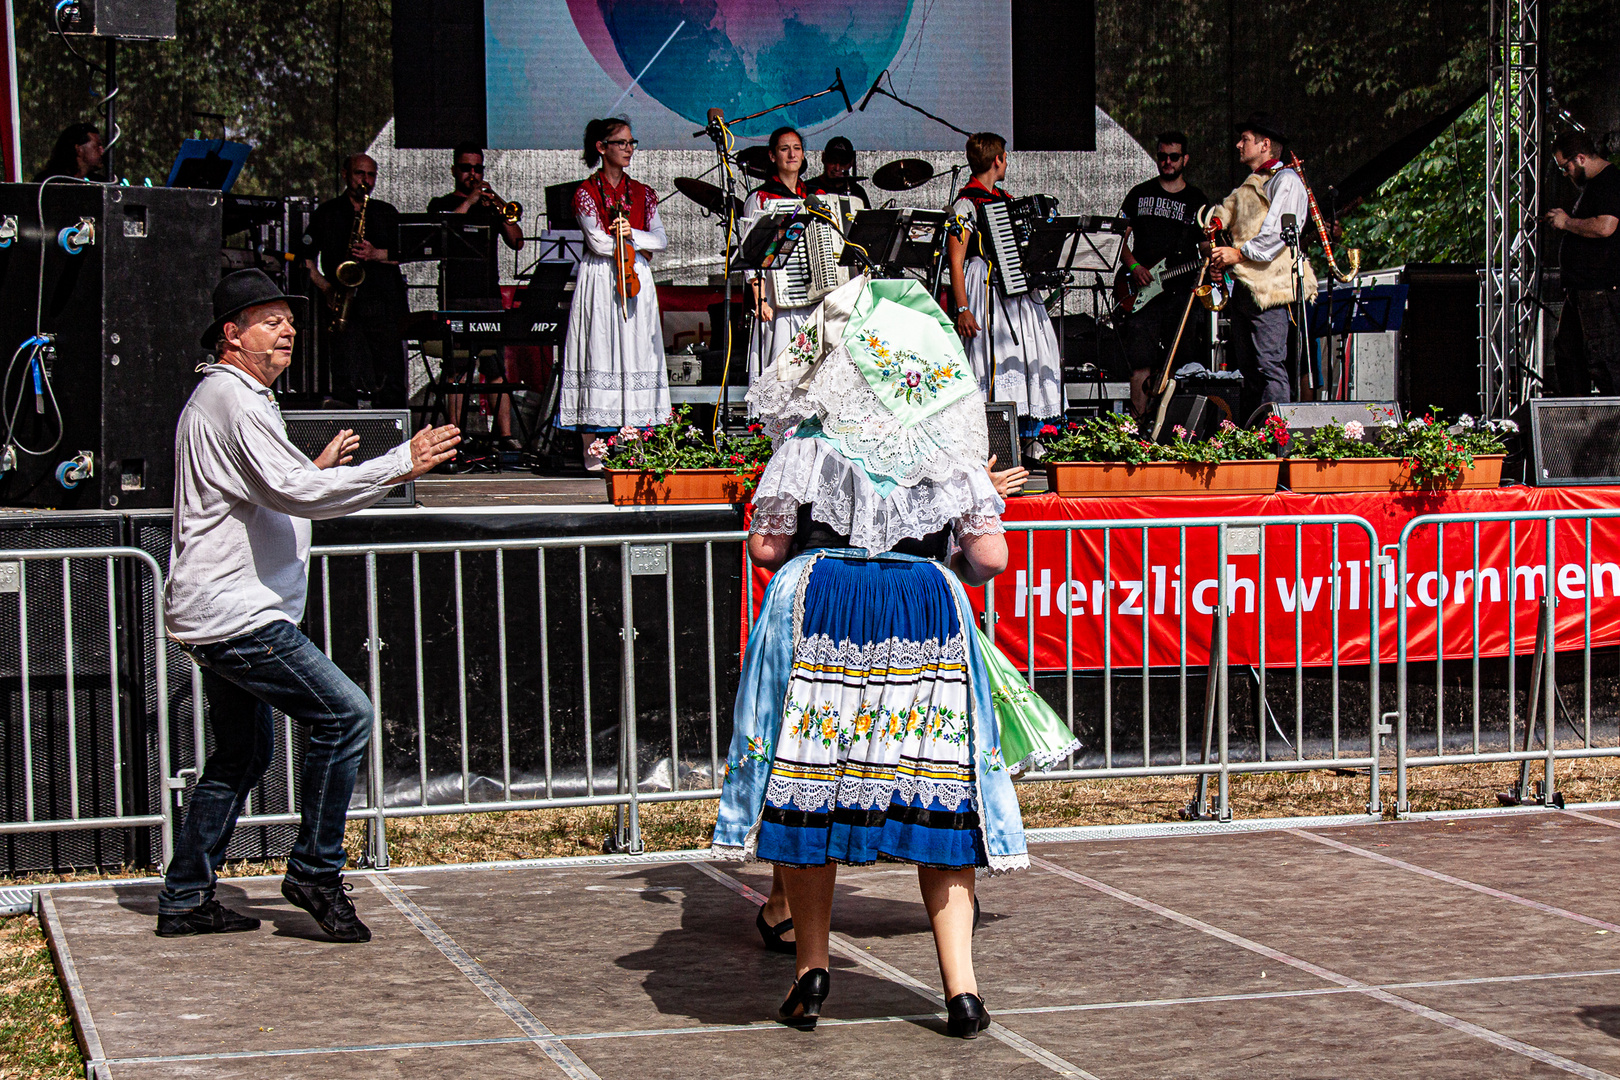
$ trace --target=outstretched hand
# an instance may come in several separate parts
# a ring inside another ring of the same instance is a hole
[[[994,468],[998,459],[996,455],[992,455],[986,466],[986,470],[997,493],[1003,498],[1021,491],[1029,476],[1028,470],[1019,465],[997,472]]]
[[[346,465],[352,462],[354,454],[358,448],[360,440],[351,429],[340,430],[313,461],[316,468],[324,470],[339,465]]]
[[[438,465],[453,458],[460,440],[459,428],[451,424],[438,427],[424,426],[409,442],[412,462],[410,471],[392,479],[389,484],[406,482],[416,479],[430,471]]]

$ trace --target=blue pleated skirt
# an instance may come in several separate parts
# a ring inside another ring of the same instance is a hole
[[[946,571],[931,562],[827,557],[816,559],[801,579],[795,600],[793,661],[775,746],[753,748],[771,766],[759,822],[757,856],[766,861],[801,867],[827,863],[867,864],[883,858],[951,869],[986,866],[971,730],[970,645]]]

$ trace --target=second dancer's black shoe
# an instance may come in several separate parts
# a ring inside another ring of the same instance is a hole
[[[763,914],[764,908],[762,904],[756,917],[756,926],[768,951],[790,955],[796,954],[795,942],[783,940],[783,934],[793,931],[793,922],[790,917],[773,926],[766,922]]]
[[[947,1028],[949,1036],[966,1039],[974,1039],[991,1024],[991,1019],[984,1007],[983,1001],[977,994],[963,993],[950,998],[947,1002],[948,1015]]]
[[[806,971],[798,980],[793,990],[780,1007],[779,1012],[782,1023],[801,1030],[813,1030],[816,1026],[822,1006],[829,990],[829,971],[819,968]]]

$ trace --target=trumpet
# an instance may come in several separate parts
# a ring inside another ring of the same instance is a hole
[[[488,206],[499,216],[509,224],[516,224],[521,220],[524,208],[519,201],[503,201],[490,190],[485,189],[483,202]]]

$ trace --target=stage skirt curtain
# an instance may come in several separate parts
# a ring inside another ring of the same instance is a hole
[[[969,304],[982,330],[964,345],[982,391],[995,400],[1016,402],[1019,416],[1045,420],[1063,415],[1064,410],[1060,350],[1051,321],[1037,295],[1033,292],[1007,300],[988,278],[988,263],[976,256],[966,261],[965,274]],[[995,377],[992,391],[990,375],[992,333],[994,343]],[[987,321],[988,304],[993,300],[997,308]]]
[[[595,251],[600,243],[611,253],[612,241],[593,219],[580,217],[588,247],[580,260],[565,349],[558,426],[587,431],[615,431],[626,425],[644,426],[662,421],[671,413],[660,311],[651,267],[643,250],[662,250],[667,243],[662,225],[654,210],[648,232],[635,231],[640,294],[628,300],[629,318],[620,309],[612,257]]]
[[[984,867],[995,873],[1027,865],[1021,820],[1001,750],[984,662],[961,587],[940,564],[892,553],[870,560],[858,549],[800,555],[779,573],[748,646],[715,839],[715,854],[805,867],[832,861],[865,865],[881,858],[945,868]]]

